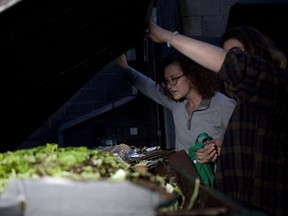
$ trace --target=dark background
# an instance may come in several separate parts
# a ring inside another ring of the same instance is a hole
[[[272,39],[279,48],[288,55],[288,39],[287,41],[288,35],[288,3],[271,3],[253,4],[235,3],[230,9],[229,17],[226,28],[232,28],[230,27],[245,25],[254,27],[263,32]]]
[[[107,0],[103,1],[87,0],[63,0],[59,1],[55,0],[28,0],[20,2],[1,12],[0,17],[1,30],[0,34],[1,76],[1,93],[3,117],[2,124],[3,128],[2,135],[1,151],[13,150],[43,122],[59,108],[104,66],[122,53],[133,47],[143,38],[147,17],[152,3],[148,0],[135,1],[131,0]]]

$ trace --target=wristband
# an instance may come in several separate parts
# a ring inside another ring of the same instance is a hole
[[[174,31],[171,36],[167,43],[167,47],[171,48],[169,47],[171,47],[171,43],[174,37],[178,34],[180,33],[178,31]]]

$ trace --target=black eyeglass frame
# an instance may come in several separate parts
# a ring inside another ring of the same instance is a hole
[[[182,77],[186,75],[187,74],[183,74],[177,77],[174,77],[169,80],[164,80],[163,83],[164,86],[168,86],[168,84],[172,85],[173,86],[177,85],[178,80]]]

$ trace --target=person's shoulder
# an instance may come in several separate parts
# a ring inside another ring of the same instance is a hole
[[[236,101],[232,98],[231,98],[220,92],[216,92],[213,98],[212,99],[211,104],[214,108],[216,113],[221,113],[220,117],[221,116],[226,116],[232,113],[235,108],[236,104]]]
[[[213,95],[213,100],[217,103],[223,104],[227,104],[227,103],[235,106],[236,102],[233,98],[229,97],[223,93],[221,92],[216,92],[214,96]]]
[[[220,100],[234,100],[223,93],[218,91],[218,93],[217,91],[213,97]]]

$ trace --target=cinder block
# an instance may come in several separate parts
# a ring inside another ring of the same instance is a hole
[[[232,6],[236,3],[240,1],[237,0],[222,0],[221,9],[221,15],[223,18],[223,24],[225,27],[223,28],[226,28],[227,23],[228,19],[231,6]]]
[[[219,0],[182,0],[180,3],[182,16],[186,17],[195,16],[213,15],[213,16],[222,14],[221,13],[221,1]]]
[[[199,16],[194,16],[192,17],[183,17],[183,30],[184,34],[191,37],[196,36],[201,36],[202,34],[202,26],[201,17]]]
[[[205,37],[218,37],[222,35],[225,30],[227,20],[220,16],[215,16],[217,17],[211,16],[204,16],[202,22],[202,35]]]

